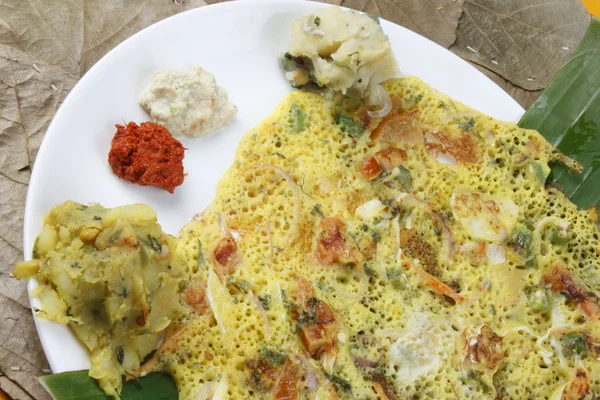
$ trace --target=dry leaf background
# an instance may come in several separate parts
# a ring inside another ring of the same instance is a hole
[[[168,16],[206,4],[201,0],[97,0],[90,1],[0,0],[0,399],[6,393],[14,399],[45,399],[50,398],[34,377],[49,372],[34,326],[24,282],[18,282],[10,276],[11,267],[22,258],[23,211],[30,173],[40,142],[56,110],[81,76],[101,57],[119,43],[141,29]],[[525,107],[530,105],[560,67],[566,62],[585,33],[590,18],[579,0],[324,0],[328,3],[341,5],[379,15],[425,36],[473,63]]]

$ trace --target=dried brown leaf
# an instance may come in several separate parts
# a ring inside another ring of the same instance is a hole
[[[487,76],[505,91],[526,110],[530,107],[533,102],[537,99],[542,92],[542,90],[532,91],[525,90],[513,84],[496,73],[482,66],[472,63],[472,65]]]
[[[449,49],[461,57],[487,68],[524,90],[539,90],[544,88],[562,65],[567,61],[585,34],[590,18],[580,0],[465,0],[464,9],[456,35],[456,43]]]
[[[455,34],[459,19],[461,17],[464,0],[344,0],[341,5],[369,13],[378,15],[422,35],[447,48],[453,44],[456,38]]]
[[[21,50],[37,60],[42,60],[61,69],[66,73],[79,77],[86,71],[105,53],[126,38],[152,23],[183,11],[206,4],[201,0],[162,0],[158,1],[136,0],[65,1],[32,0],[28,1],[14,0],[7,0],[0,3],[0,43]]]
[[[48,367],[36,332],[33,328],[33,318],[29,308],[0,293],[0,309],[2,313],[0,319],[0,385],[7,394],[16,399],[45,399],[50,398],[35,377],[44,375]]]
[[[321,2],[329,4],[334,5],[340,6],[342,4],[342,0],[318,0]]]

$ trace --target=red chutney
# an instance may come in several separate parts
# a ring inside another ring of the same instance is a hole
[[[114,173],[122,179],[144,186],[150,185],[158,187],[172,193],[176,187],[182,184],[184,179],[183,162],[185,148],[179,141],[172,137],[168,130],[161,125],[150,122],[144,122],[139,125],[130,121],[126,126],[116,124],[117,131],[114,136],[108,157],[108,161]]]

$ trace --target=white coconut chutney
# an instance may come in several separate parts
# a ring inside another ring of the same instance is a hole
[[[225,89],[217,85],[213,75],[200,67],[195,67],[190,71],[157,70],[152,81],[141,93],[138,100],[139,104],[150,113],[153,121],[166,127],[173,136],[199,137],[227,126],[237,112],[236,106],[229,102],[227,93]]]

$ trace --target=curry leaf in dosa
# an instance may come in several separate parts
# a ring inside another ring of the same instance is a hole
[[[577,49],[572,59],[562,68],[542,94],[522,118],[519,125],[525,128],[535,129],[544,135],[547,140],[568,156],[575,159],[584,166],[583,174],[573,173],[563,166],[557,164],[553,166],[550,180],[560,184],[573,202],[584,209],[591,205],[600,206],[600,191],[598,184],[600,177],[600,19],[594,17],[583,40]]]

